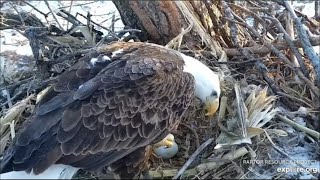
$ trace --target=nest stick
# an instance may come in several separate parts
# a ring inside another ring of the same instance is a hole
[[[19,115],[20,115],[27,105],[27,104],[34,96],[35,95],[31,95],[20,101],[11,107],[4,116],[0,118],[0,125],[3,126],[8,123],[9,123],[13,120]]]
[[[181,174],[185,177],[198,174],[200,172],[207,172],[217,168],[223,165],[228,163],[228,161],[223,161],[215,162],[217,161],[213,162],[209,162],[201,164],[200,164],[194,168],[186,170]],[[232,161],[241,157],[248,153],[248,150],[244,147],[242,147],[233,152],[230,152],[224,155],[221,159],[223,160],[227,160]],[[165,169],[160,172],[158,171],[150,171],[150,175],[154,178],[160,178],[171,177],[178,173],[178,170],[176,169]]]
[[[252,46],[248,47],[244,47],[241,49],[246,49],[254,54],[267,54],[271,52],[271,50],[265,45],[260,45],[259,44]],[[238,56],[242,55],[238,48],[223,48],[223,49],[229,57]],[[288,44],[285,40],[281,40],[281,39],[276,42],[272,42],[271,44],[280,50],[288,49]],[[309,38],[309,39],[313,47],[314,46],[319,46],[320,44],[320,36],[313,36]],[[300,39],[296,38],[297,39],[293,39],[293,41],[294,45],[298,48],[302,47],[302,45],[300,41]]]
[[[220,120],[225,117],[225,115],[227,104],[228,97],[226,96],[222,96],[221,99],[220,107],[218,117],[218,121],[222,121]]]
[[[48,14],[44,13],[31,4],[25,0],[23,0],[23,2],[32,8],[36,11],[41,14],[46,18],[48,17]]]
[[[18,16],[20,19],[22,25],[25,26],[25,23],[21,15],[21,13],[19,13],[19,12],[15,6],[16,5],[13,5],[10,1],[9,3],[13,9],[17,12]]]
[[[184,35],[190,32],[193,26],[193,22],[191,22],[188,27],[188,28],[184,30],[183,28],[181,32],[181,33],[170,41],[165,47],[172,48],[174,47],[177,42],[179,43],[179,47],[177,48],[180,48],[181,42]]]
[[[277,114],[276,116],[282,121],[292,126],[297,129],[302,131],[308,134],[317,139],[320,139],[320,133],[311,129],[310,129],[295,122],[291,120],[284,116]]]
[[[73,5],[73,0],[71,0],[69,9],[68,13],[71,14],[71,10]],[[69,21],[67,21],[67,29],[69,29]]]
[[[47,0],[44,0],[44,1],[46,5],[50,11],[52,13],[53,17],[57,23],[60,29],[63,30],[63,28],[59,22],[55,14],[51,8]]]
[[[293,41],[294,40],[286,31],[283,27],[280,22],[277,18],[269,17],[266,16],[265,18],[267,18],[273,21],[277,27],[284,35],[284,37],[287,43],[291,49],[297,59],[301,70],[306,77],[308,77],[307,71],[303,61],[303,57],[302,56],[299,52],[297,47],[296,46]]]
[[[12,103],[12,102],[9,91],[7,89],[3,90],[6,92],[6,95],[9,108],[11,108],[13,104]]]
[[[191,156],[188,160],[178,172],[173,178],[174,179],[178,179],[185,171],[189,166],[195,159],[203,150],[205,148],[214,141],[214,138],[211,138],[209,139],[198,148]]]
[[[10,127],[11,139],[13,140],[15,136],[15,121],[14,120],[10,123]]]
[[[196,147],[199,148],[200,147],[200,143],[199,136],[196,131],[195,129],[184,123],[179,123],[182,125],[186,127],[191,131],[192,131],[195,136]]]
[[[288,94],[282,92],[278,92],[278,95],[281,95],[296,101],[304,104],[305,105],[306,105],[311,108],[313,108],[313,106],[307,102],[301,99]]]
[[[233,15],[241,22],[236,21],[235,23],[236,23],[243,26],[251,31],[260,41],[262,43],[272,51],[273,53],[287,64],[289,68],[296,72],[301,79],[307,84],[310,89],[315,95],[318,100],[320,97],[320,90],[314,84],[314,83],[307,78],[305,76],[300,69],[296,69],[289,59],[279,50],[274,46],[270,43],[264,40],[264,38],[260,36],[260,34],[255,29],[250,26],[241,18],[235,14]],[[229,21],[234,21],[227,18],[224,18]]]
[[[314,71],[316,72],[317,78],[318,83],[320,83],[320,59],[315,52],[309,40],[306,30],[303,26],[300,19],[297,16],[293,10],[291,6],[288,2],[284,1],[283,2],[287,10],[289,11],[291,16],[292,16],[297,28],[297,32],[302,44],[304,50],[307,56],[308,56],[314,67]]]

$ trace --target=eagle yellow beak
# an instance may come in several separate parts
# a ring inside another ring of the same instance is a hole
[[[205,103],[205,108],[204,106],[206,114],[204,115],[208,116],[212,116],[218,109],[219,105],[219,98],[217,97],[214,98],[210,97],[209,99],[208,97]]]

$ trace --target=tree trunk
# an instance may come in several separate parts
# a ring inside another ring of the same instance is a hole
[[[221,47],[234,47],[234,43],[232,41],[228,24],[223,18],[221,11],[222,11],[222,1],[123,1],[113,0],[113,1],[120,13],[124,25],[130,28],[139,29],[143,32],[134,34],[142,41],[148,41],[164,45],[166,44],[175,37],[180,34],[182,28],[186,29],[192,21],[194,22],[198,22],[192,32],[185,35],[184,39],[187,45],[192,48],[197,47],[202,44],[205,43],[207,47],[212,47],[209,49],[215,53],[217,51],[216,55],[221,56]],[[241,36],[241,31],[238,36],[238,41],[246,41]],[[220,51],[216,49],[220,47]],[[184,11],[187,9],[188,12]]]
[[[144,41],[148,40],[152,42],[161,44],[165,44],[180,33],[183,22],[179,10],[175,5],[174,1],[122,1],[114,0],[113,2],[116,6],[120,14],[122,19],[125,26],[136,29],[139,29],[143,32],[139,33],[136,33],[140,40]]]

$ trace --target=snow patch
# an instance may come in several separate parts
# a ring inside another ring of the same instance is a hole
[[[107,61],[110,61],[111,60],[110,57],[106,56],[103,56],[103,59]]]
[[[15,30],[8,29],[6,30],[1,30],[0,35],[0,42],[1,44],[0,53],[2,53],[6,51],[15,51],[17,54],[22,55],[31,56],[33,55],[32,52],[28,39],[19,33]]]
[[[58,12],[62,8],[67,11],[71,10],[70,13],[76,17],[81,23],[87,24],[87,20],[81,16],[76,14],[79,13],[86,16],[88,12],[90,12],[92,21],[97,23],[104,27],[109,27],[112,22],[112,13],[114,13],[116,19],[121,17],[119,13],[112,1],[49,1],[49,6],[54,12]],[[0,41],[1,45],[0,52],[1,53],[8,50],[14,51],[18,54],[32,56],[32,51],[27,38],[26,38],[15,30],[7,29],[9,30],[1,30]],[[49,14],[47,19],[40,13],[35,10],[31,7],[27,5],[15,5],[18,11],[22,11],[34,14],[38,18],[44,23],[53,24],[57,26],[56,20],[55,20],[47,6],[44,1],[27,1],[32,5],[46,14]],[[58,21],[65,30],[68,26],[70,29],[71,23],[67,22],[63,17],[57,16]],[[12,7],[9,3],[5,3],[1,9],[1,12],[12,12]],[[114,23],[115,31],[122,30],[124,26],[121,20],[119,20]],[[100,31],[106,36],[109,32],[101,27],[95,26],[95,30],[96,29]],[[71,4],[73,6],[70,8]]]
[[[97,58],[92,58],[90,61],[90,62],[94,67],[95,65],[98,60]]]

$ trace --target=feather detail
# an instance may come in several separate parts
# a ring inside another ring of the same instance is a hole
[[[135,175],[142,170],[143,158],[146,152],[146,146],[163,137],[181,118],[186,107],[190,105],[194,95],[194,78],[189,74],[183,72],[184,62],[178,52],[159,46],[146,43],[131,43],[117,42],[112,44],[99,47],[92,53],[87,54],[60,76],[57,81],[39,104],[35,112],[25,123],[1,161],[1,173],[13,170],[30,170],[34,173],[42,175],[52,171],[55,178],[60,177],[61,172],[73,166],[73,172],[77,172],[77,168],[88,170],[96,170],[114,163],[123,162],[127,175]],[[55,166],[60,170],[50,171],[55,163],[61,163],[68,166]],[[142,152],[136,152],[139,148]]]

